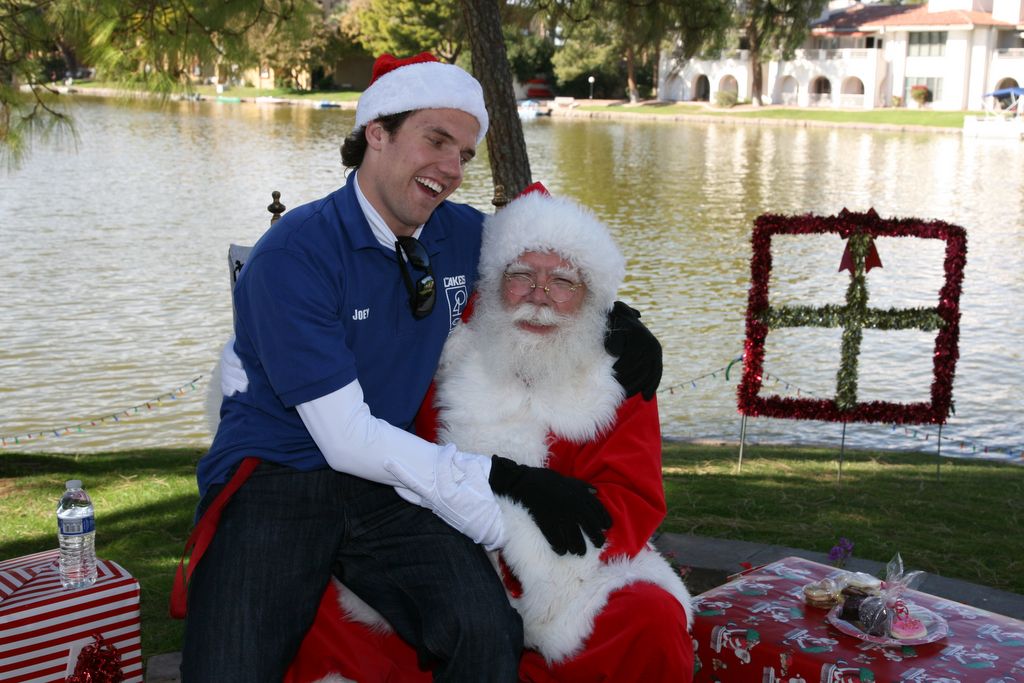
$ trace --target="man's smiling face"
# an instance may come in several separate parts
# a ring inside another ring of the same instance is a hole
[[[479,122],[471,115],[458,109],[423,109],[412,113],[401,125],[394,135],[389,135],[377,121],[367,124],[365,133],[368,144],[366,156],[358,171],[361,190],[396,235],[411,235],[419,225],[425,223],[439,204],[458,188],[462,181],[464,165],[475,156]]]

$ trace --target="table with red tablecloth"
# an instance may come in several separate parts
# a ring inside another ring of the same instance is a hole
[[[141,683],[143,679],[140,635],[139,582],[117,563],[101,559],[97,561],[97,579],[93,585],[80,589],[63,589],[59,578],[57,549],[0,562],[0,681],[15,683],[40,682],[63,682],[75,671],[76,663],[92,661],[110,662],[120,671],[123,683]]]
[[[879,645],[845,634],[827,621],[828,610],[808,606],[803,599],[804,584],[841,574],[843,570],[791,556],[744,573],[696,597],[694,635],[698,671],[694,680],[739,683],[1024,683],[1024,622],[914,590],[906,591],[904,598],[941,616],[948,624],[948,634],[938,641],[919,645]]]

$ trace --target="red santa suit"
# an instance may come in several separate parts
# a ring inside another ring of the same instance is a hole
[[[661,434],[656,402],[637,394],[627,399],[612,370],[614,359],[603,350],[601,329],[585,335],[592,343],[569,342],[555,352],[568,365],[551,381],[524,373],[495,350],[502,342],[484,303],[499,300],[500,273],[524,251],[554,251],[571,259],[585,280],[591,318],[601,323],[621,279],[621,258],[605,227],[575,203],[544,196],[523,209],[524,198],[516,200],[485,224],[478,315],[454,330],[446,344],[434,386],[417,421],[417,433],[430,440],[455,443],[462,451],[500,455],[525,465],[548,468],[591,484],[613,520],[601,549],[588,542],[584,556],[555,553],[527,510],[514,500],[498,496],[509,538],[506,547],[491,556],[513,604],[523,617],[525,646],[519,680],[534,683],[561,681],[676,682],[693,679],[690,596],[678,574],[648,542],[666,513],[661,471]],[[291,681],[316,680],[330,672],[346,677],[324,680],[389,681],[429,681],[430,676],[417,668],[415,652],[395,635],[372,610],[339,584],[325,598],[315,624],[293,666]]]

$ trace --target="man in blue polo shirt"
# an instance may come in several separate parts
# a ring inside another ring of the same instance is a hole
[[[217,528],[201,561],[193,554],[182,668],[183,681],[280,680],[312,620],[331,572],[386,618],[441,681],[515,681],[523,629],[482,549],[502,548],[506,534],[494,493],[516,498],[533,514],[556,552],[582,552],[584,534],[600,547],[611,518],[586,484],[542,468],[525,467],[493,477],[490,456],[429,443],[408,432],[431,379],[446,337],[457,322],[477,277],[482,213],[448,201],[489,125],[479,83],[464,71],[425,55],[403,60],[384,55],[375,63],[373,80],[358,102],[355,128],[342,147],[343,163],[357,170],[338,192],[288,213],[258,241],[235,285],[235,351],[248,379],[248,389],[223,399],[220,424],[210,451],[198,464],[201,520]],[[401,482],[416,481],[415,494]]]

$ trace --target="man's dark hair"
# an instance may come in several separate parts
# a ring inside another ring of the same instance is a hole
[[[343,166],[347,168],[356,169],[362,164],[367,147],[367,141],[365,137],[365,125],[350,133],[344,140],[341,146],[341,154]],[[390,136],[394,136],[407,118],[412,114],[412,110],[378,117],[376,121],[380,122],[386,133]]]

